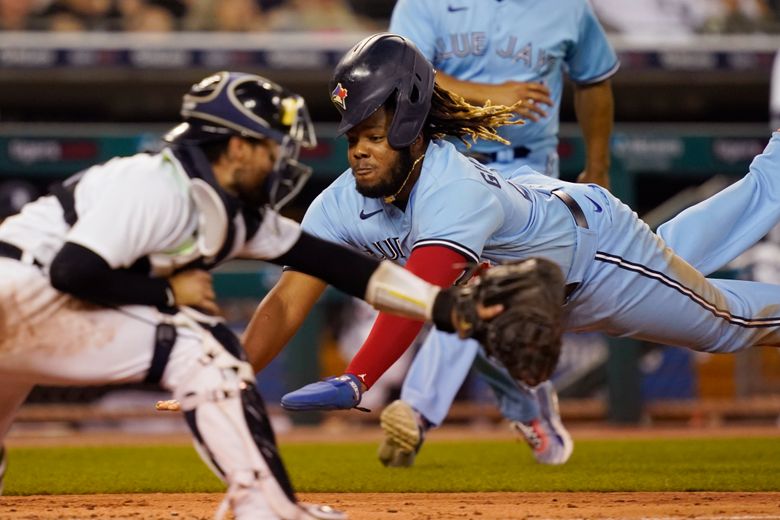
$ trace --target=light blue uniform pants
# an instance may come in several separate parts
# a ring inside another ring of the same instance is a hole
[[[659,228],[657,233],[676,254],[706,276],[722,267],[762,238],[780,219],[780,133],[775,132],[763,153],[755,158],[747,175],[728,188],[683,212]],[[428,336],[414,360],[404,382],[401,397],[435,425],[441,424],[472,365],[495,392],[503,416],[513,421],[529,421],[539,415],[538,405],[532,393],[516,384],[505,369],[488,360],[476,341],[459,339],[454,335],[439,332],[434,329]],[[761,302],[780,302],[780,287],[763,284],[751,284],[750,292],[756,300],[744,310],[750,312],[763,308]],[[652,295],[671,289],[659,285],[636,301],[638,305],[644,299],[650,313],[655,306],[664,304],[663,295]],[[744,282],[729,280],[708,280],[725,295],[739,294]],[[719,345],[702,345],[702,350],[729,352],[728,340]],[[618,261],[608,255],[602,259],[602,263]],[[771,316],[780,314],[775,308]],[[653,263],[653,259],[647,257],[647,263]],[[733,350],[740,346],[733,343]]]

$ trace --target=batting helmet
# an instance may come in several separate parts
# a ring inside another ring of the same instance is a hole
[[[422,129],[431,105],[431,99],[434,86],[434,71],[432,65],[410,40],[398,35],[389,33],[379,33],[364,39],[347,52],[337,65],[330,83],[331,99],[341,114],[342,119],[338,128],[339,132],[344,133],[370,116],[390,98],[395,95],[395,110],[388,133],[389,144],[396,149],[408,147],[419,134]]]
[[[164,141],[174,144],[197,145],[226,139],[232,136],[259,139],[271,139],[280,144],[280,153],[273,170],[266,180],[266,189],[270,206],[278,210],[297,194],[311,174],[312,169],[297,162],[301,147],[311,148],[317,144],[314,130],[304,99],[269,80],[257,75],[235,72],[220,72],[204,79],[191,87],[190,91],[184,95],[181,111],[183,122],[164,135]]]

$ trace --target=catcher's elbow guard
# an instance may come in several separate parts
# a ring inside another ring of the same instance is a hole
[[[365,300],[379,311],[384,311],[410,318],[421,320],[429,320],[432,316],[434,301],[441,288],[426,282],[409,271],[389,261],[382,261],[371,276],[366,289]]]

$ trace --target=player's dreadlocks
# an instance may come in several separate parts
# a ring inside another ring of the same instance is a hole
[[[497,134],[497,128],[506,125],[523,124],[522,120],[517,119],[512,107],[501,105],[492,105],[489,100],[484,106],[476,106],[469,103],[462,97],[446,89],[435,83],[432,98],[431,107],[423,129],[424,136],[428,139],[433,138],[443,138],[447,136],[457,137],[468,147],[478,139],[497,141],[509,145],[509,142]]]

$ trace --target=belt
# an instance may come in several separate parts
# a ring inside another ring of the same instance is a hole
[[[576,225],[585,229],[589,229],[588,223],[585,215],[579,204],[568,194],[560,189],[557,189],[550,192],[565,204],[571,213],[575,221]],[[580,284],[578,281],[565,285],[565,299],[568,301],[570,297],[578,288]]]
[[[503,149],[493,152],[467,152],[466,155],[475,159],[481,163],[486,164],[498,162],[510,162],[515,159],[524,158],[530,154],[531,150],[524,146],[518,146],[518,147]]]
[[[41,263],[31,255],[25,253],[23,250],[16,246],[7,242],[0,241],[0,256],[17,260],[29,265],[34,265],[38,267],[44,267]]]
[[[576,225],[585,229],[590,229],[585,215],[579,204],[568,194],[560,189],[552,190],[552,194],[562,201],[567,207],[571,213],[575,221]]]

